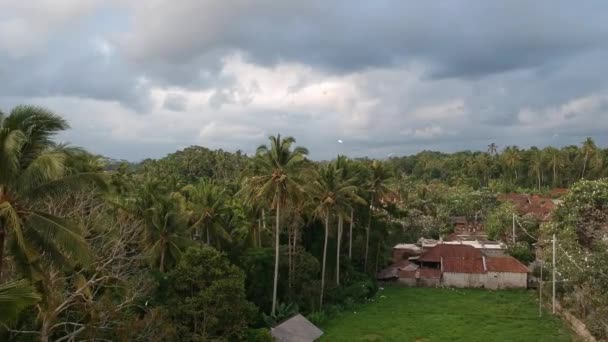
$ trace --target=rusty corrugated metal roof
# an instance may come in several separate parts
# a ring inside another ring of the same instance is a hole
[[[424,262],[440,262],[442,257],[445,258],[450,258],[454,257],[463,258],[468,258],[472,259],[479,258],[481,259],[483,255],[480,251],[473,247],[468,245],[460,245],[438,244],[423,253],[418,260]]]
[[[458,273],[485,273],[485,271],[482,258],[443,258],[442,263],[443,268],[443,272]]]
[[[510,256],[504,257],[486,257],[487,270],[491,272],[499,272],[522,273],[527,273],[529,272],[528,268],[516,259]]]

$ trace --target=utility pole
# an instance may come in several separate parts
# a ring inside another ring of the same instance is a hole
[[[553,242],[552,248],[553,260],[552,289],[552,311],[554,315],[556,312],[556,238],[555,234],[553,234],[553,238],[552,242]]]
[[[513,243],[514,245],[516,241],[515,224],[515,215],[513,212],[512,219],[512,237]]]

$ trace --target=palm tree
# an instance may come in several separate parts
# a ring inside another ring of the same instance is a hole
[[[551,167],[553,177],[552,182],[553,186],[556,187],[558,186],[558,169],[564,166],[564,162],[563,153],[559,149],[552,147],[545,148],[543,153],[546,157]]]
[[[518,178],[518,173],[517,171],[519,167],[521,160],[519,149],[515,146],[508,146],[505,150],[502,155],[503,162],[509,170],[513,171],[515,176],[515,182]]]
[[[188,240],[183,236],[188,228],[187,221],[187,216],[184,210],[183,198],[174,193],[166,194],[168,191],[162,188],[159,181],[151,181],[143,185],[137,198],[135,205],[136,211],[144,220],[145,224],[145,228],[142,241],[145,249],[152,264],[157,265],[161,273],[165,272],[168,264],[175,264],[179,258],[183,249],[188,245]]]
[[[322,307],[323,301],[327,250],[329,231],[329,224],[331,216],[335,212],[339,217],[345,214],[348,204],[352,198],[358,197],[356,194],[357,188],[355,185],[355,178],[345,179],[341,178],[341,170],[336,168],[334,164],[327,164],[315,172],[314,180],[310,183],[309,192],[317,206],[314,211],[317,216],[324,219],[325,230],[322,266],[321,285],[320,304]],[[338,249],[339,251],[340,237],[340,231],[337,232]],[[338,270],[339,268],[339,253],[338,255]]]
[[[257,149],[254,161],[256,176],[246,177],[243,190],[251,203],[268,201],[275,210],[275,259],[272,312],[274,315],[276,308],[279,258],[279,245],[281,209],[288,201],[295,201],[303,195],[301,173],[308,150],[302,147],[296,147],[292,149],[292,145],[297,141],[292,137],[283,138],[279,135],[269,137],[270,147],[262,145]]]
[[[493,141],[492,143],[488,145],[488,149],[487,151],[489,154],[494,156],[497,155],[498,147]]]
[[[226,195],[224,190],[217,185],[206,181],[203,181],[195,185],[188,185],[181,190],[185,194],[186,200],[186,204],[189,213],[191,226],[195,240],[199,240],[204,232],[206,235],[206,243],[210,244],[211,231],[216,237],[220,237],[225,240],[230,240],[230,236],[225,232],[223,217],[228,212],[228,207],[226,203]]]
[[[7,117],[0,112],[0,280],[2,275],[4,249],[7,241],[11,244],[15,261],[19,265],[30,270],[32,277],[36,271],[36,267],[29,267],[42,261],[61,266],[72,266],[76,264],[88,264],[92,258],[89,248],[81,233],[80,227],[63,218],[50,214],[42,209],[41,200],[52,196],[63,195],[70,189],[78,189],[92,182],[99,186],[103,186],[101,175],[94,173],[82,173],[72,172],[66,163],[70,159],[65,146],[57,145],[52,139],[55,134],[68,128],[67,122],[55,114],[43,108],[30,106],[17,106]]]
[[[390,191],[388,184],[393,178],[389,171],[384,164],[378,161],[373,161],[369,168],[370,171],[367,182],[366,187],[370,194],[368,224],[366,228],[366,240],[364,262],[364,268],[366,271],[369,251],[369,241],[372,217],[374,207],[382,202]]]
[[[17,318],[18,314],[27,307],[36,303],[40,300],[40,296],[36,292],[34,288],[25,280],[8,282],[4,284],[0,284],[0,306],[3,310],[0,310],[0,323],[7,323]]]
[[[589,137],[582,143],[581,152],[582,156],[583,154],[583,166],[581,174],[581,178],[584,178],[589,158],[595,154],[597,150],[597,147],[594,141],[591,137]]]
[[[530,172],[536,175],[538,189],[540,192],[542,179],[543,169],[543,152],[534,147],[530,150],[531,154],[530,159]]]
[[[347,158],[347,156],[339,155],[336,160],[336,168],[341,170],[341,176],[343,179],[358,178],[360,177],[360,171],[355,163]],[[348,255],[349,259],[352,259],[352,243],[353,239],[354,217],[354,204],[356,203],[351,203],[350,207],[349,226],[349,242]]]

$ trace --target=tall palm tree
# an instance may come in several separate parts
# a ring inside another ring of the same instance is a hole
[[[544,162],[544,157],[542,152],[536,148],[532,148],[530,151],[531,154],[530,159],[530,172],[534,174],[536,177],[538,190],[540,191],[541,187],[543,170]]]
[[[518,178],[518,173],[517,171],[520,165],[521,161],[521,157],[519,149],[515,146],[508,146],[504,151],[501,156],[503,161],[507,168],[513,172],[515,177],[516,182]]]
[[[374,207],[378,205],[385,199],[387,194],[391,192],[388,185],[393,179],[391,174],[382,162],[378,161],[373,161],[369,168],[369,173],[366,188],[369,193],[370,198],[369,203],[369,213],[368,224],[366,228],[366,240],[364,262],[364,269],[367,270],[367,266],[369,250],[369,241],[371,226],[373,211]]]
[[[292,145],[297,141],[292,137],[282,137],[278,135],[269,137],[270,147],[262,145],[257,149],[255,158],[253,159],[255,176],[245,178],[243,190],[251,203],[268,201],[275,212],[275,261],[273,291],[272,314],[276,311],[279,258],[279,244],[281,213],[281,209],[288,201],[296,201],[303,196],[301,172],[305,165],[304,161],[309,151],[303,147],[296,147],[292,149]]]
[[[494,156],[497,155],[498,147],[493,141],[492,143],[488,145],[488,149],[487,151],[490,155]]]
[[[210,237],[212,233],[216,238],[221,238],[225,240],[230,240],[230,236],[225,232],[223,218],[229,209],[226,203],[226,191],[217,185],[207,181],[203,181],[195,185],[188,185],[182,189],[186,199],[186,205],[190,218],[190,223],[193,230],[194,239],[199,240],[205,233],[207,244],[210,244]]]
[[[0,306],[3,310],[0,310],[0,323],[7,323],[17,318],[19,312],[31,305],[35,304],[40,300],[40,296],[36,292],[34,288],[25,280],[8,282],[4,284],[0,284]]]
[[[582,146],[580,151],[583,156],[583,166],[581,174],[581,178],[584,178],[588,162],[591,157],[596,153],[597,149],[597,147],[594,141],[591,137],[588,137],[584,142],[583,140]]]
[[[82,236],[80,227],[63,218],[45,212],[40,201],[51,196],[63,195],[70,189],[77,189],[93,182],[100,186],[104,186],[100,174],[71,172],[66,164],[69,157],[65,147],[57,144],[52,139],[55,134],[68,128],[67,122],[55,114],[43,108],[30,106],[17,106],[6,116],[0,112],[0,280],[2,276],[3,256],[6,243],[10,243],[14,259],[17,265],[29,270],[32,277],[41,261],[49,262],[56,265],[67,266],[89,263],[92,258],[88,245]]]
[[[352,198],[359,197],[356,195],[357,187],[355,186],[356,178],[346,179],[341,178],[341,170],[336,168],[334,164],[332,163],[320,167],[315,173],[314,180],[310,183],[308,191],[314,200],[316,207],[314,211],[317,216],[323,218],[325,227],[324,246],[322,264],[320,304],[322,307],[324,291],[327,250],[329,231],[329,224],[332,214],[337,214],[339,217],[345,214],[348,204]],[[339,247],[340,232],[338,231],[337,238]]]
[[[552,147],[545,148],[543,153],[547,159],[549,166],[550,164],[552,175],[552,183],[554,187],[558,187],[558,175],[559,169],[564,166],[564,158],[563,154],[559,149]]]
[[[349,159],[345,156],[339,155],[336,160],[335,164],[337,169],[341,170],[341,177],[344,179],[356,178],[359,179],[361,174],[357,164]],[[350,204],[350,213],[348,221],[349,221],[349,238],[348,255],[349,259],[352,259],[352,243],[353,239],[354,217],[354,207],[356,201]]]

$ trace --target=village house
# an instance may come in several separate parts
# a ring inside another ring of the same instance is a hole
[[[378,280],[396,280],[403,284],[411,286],[431,286],[466,287],[476,287],[492,289],[515,288],[526,288],[529,269],[514,258],[509,256],[486,255],[481,248],[476,248],[467,244],[453,244],[441,242],[427,249],[414,259],[402,260],[379,273]]]

